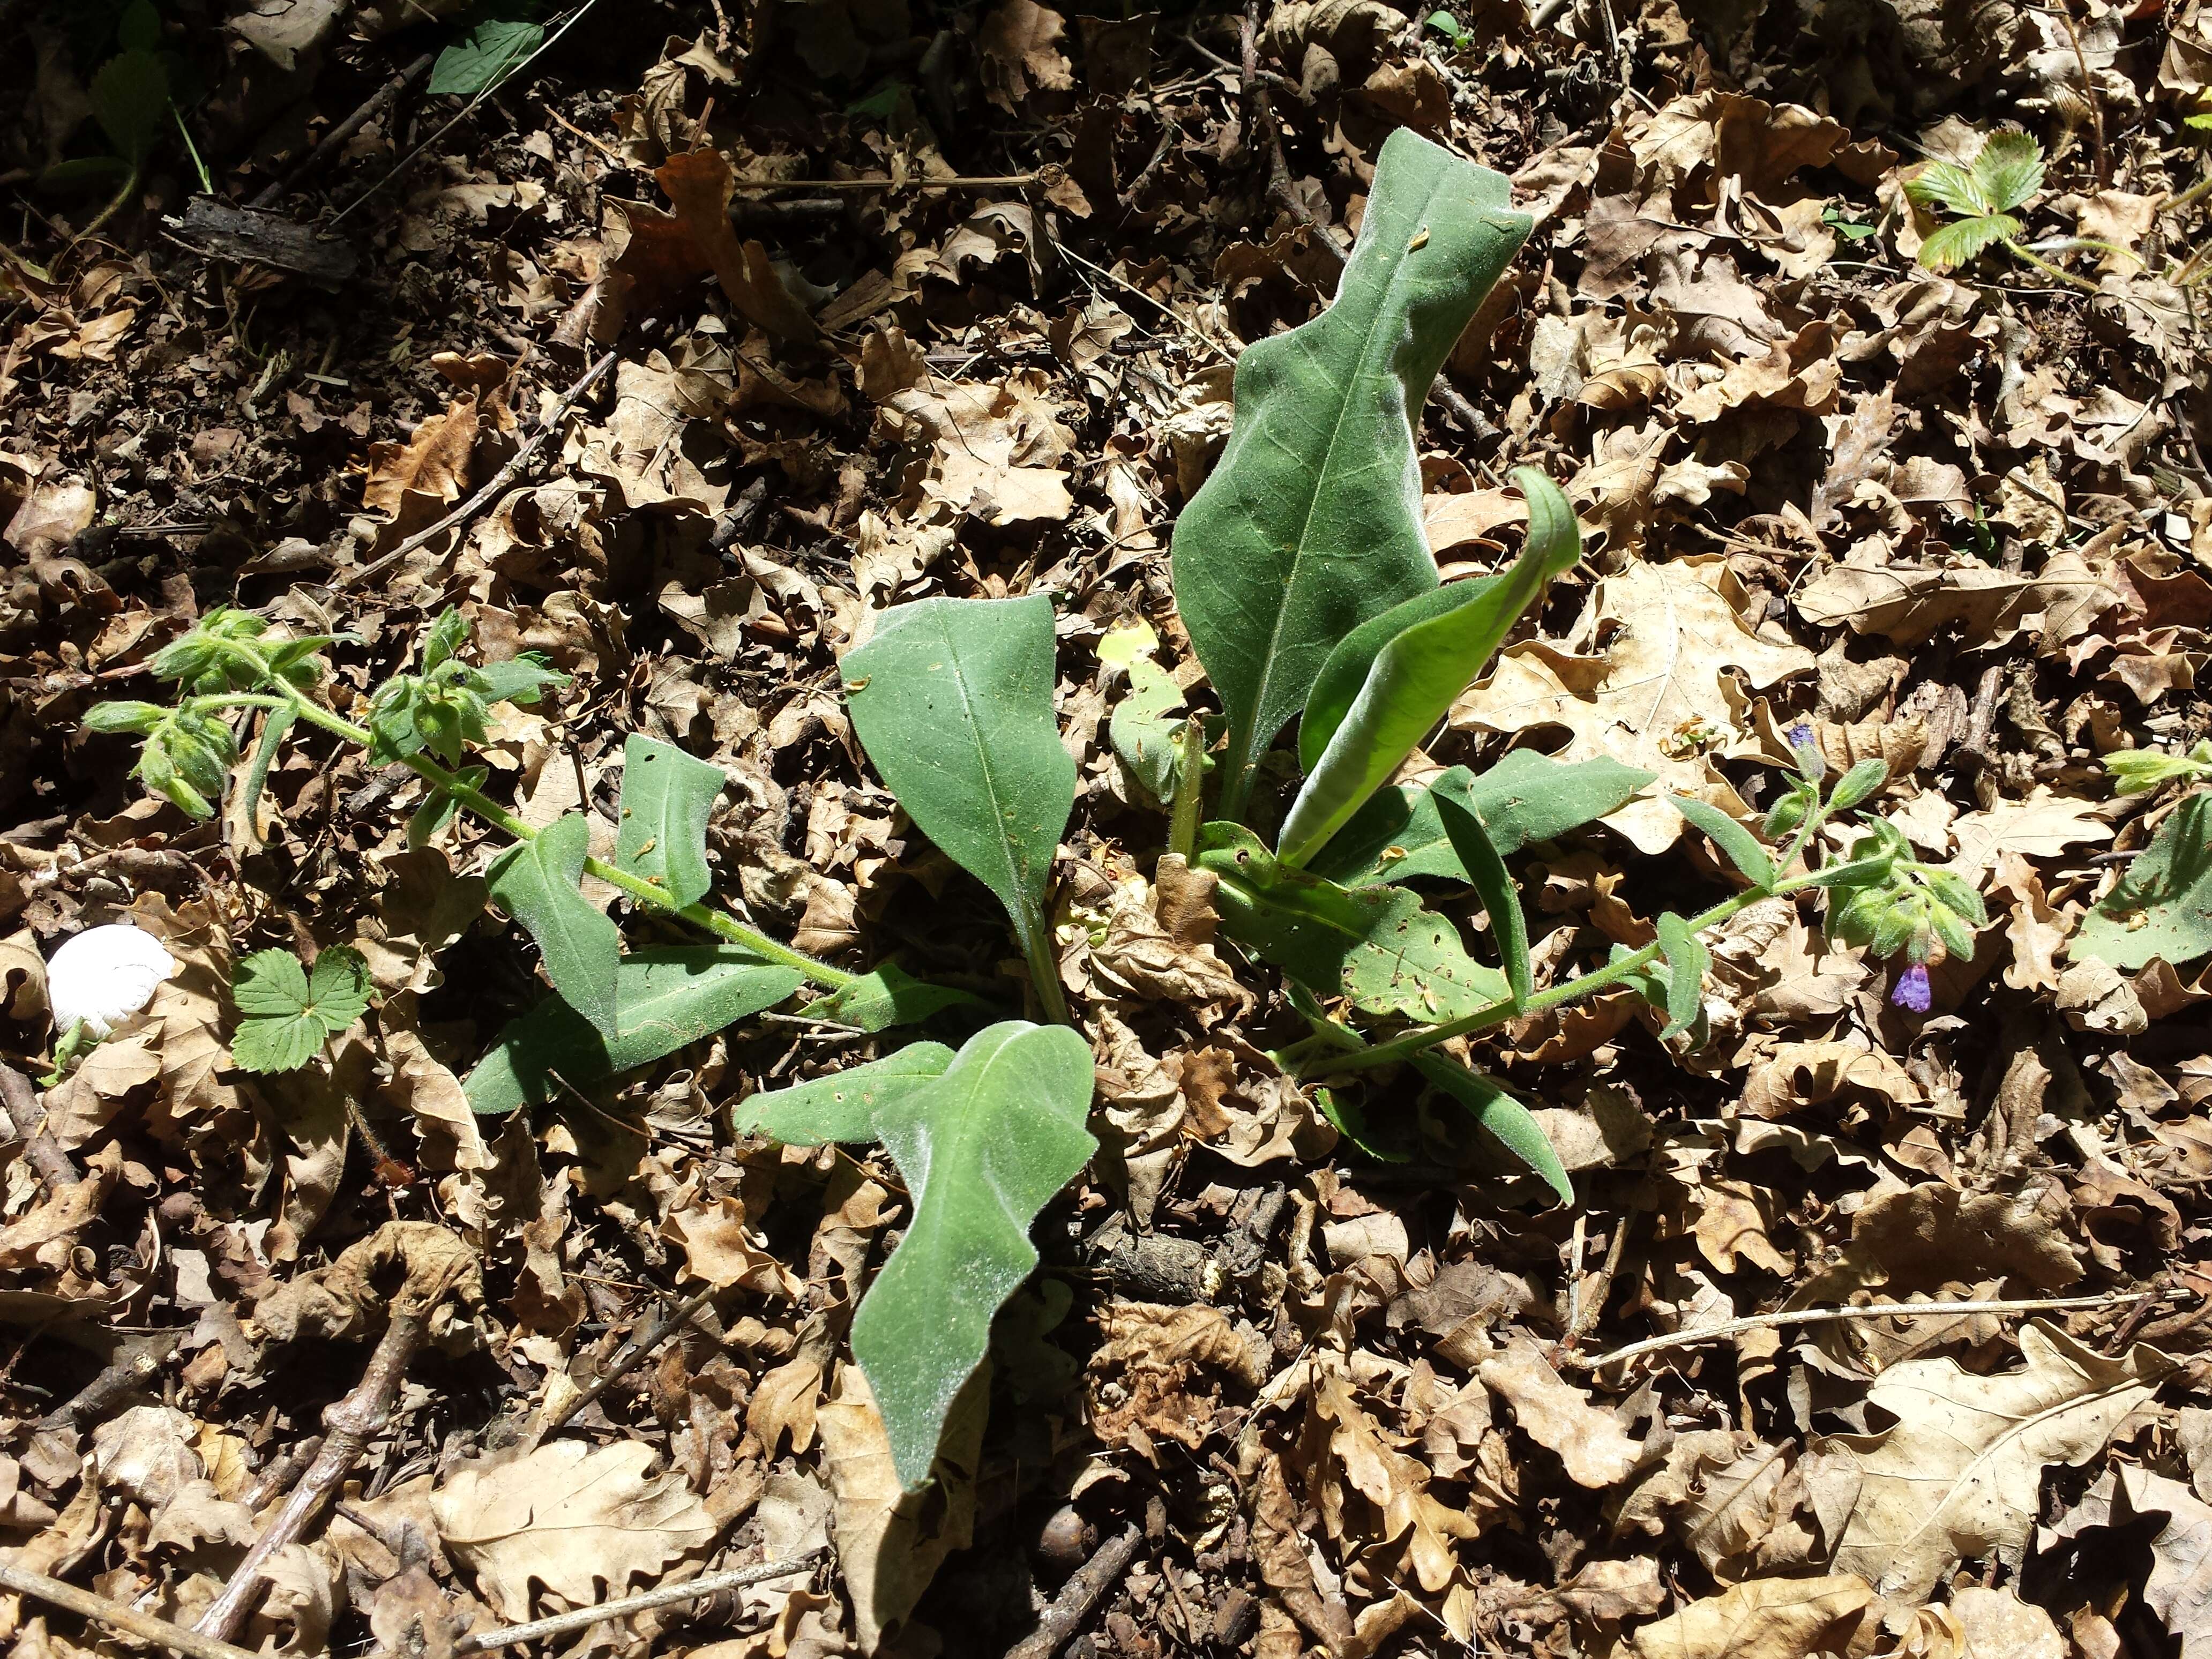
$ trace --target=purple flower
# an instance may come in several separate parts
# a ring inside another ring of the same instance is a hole
[[[1804,749],[1811,746],[1815,739],[1814,731],[1809,722],[1800,720],[1789,728],[1785,735],[1789,743],[1793,749]]]
[[[1932,1001],[1929,969],[1923,963],[1912,963],[1899,976],[1890,998],[1894,1006],[1924,1014],[1930,1009]]]

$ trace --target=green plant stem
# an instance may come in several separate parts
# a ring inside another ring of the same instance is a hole
[[[823,963],[750,928],[702,902],[680,907],[653,884],[595,858],[586,858],[585,872],[644,904],[692,923],[770,962],[795,969],[818,985],[835,991],[855,983],[860,975]],[[364,749],[373,745],[373,733],[324,706],[282,679],[258,653],[234,643],[231,648],[259,673],[264,683],[284,686],[282,695],[232,694],[198,700],[203,706],[293,707],[302,720]],[[533,841],[539,832],[434,761],[418,754],[403,759],[410,769],[480,818],[520,841]],[[1066,1023],[1065,1000],[1048,996],[1048,1003],[1059,1000],[1058,1020]]]
[[[1487,1030],[1521,1015],[1539,1012],[1589,996],[1623,981],[1660,957],[1662,950],[1657,941],[1573,980],[1540,991],[1522,1003],[1506,998],[1456,1020],[1418,1030],[1354,1053],[1327,1055],[1298,1073],[1302,1078],[1316,1078],[1370,1069],[1403,1060],[1449,1039]],[[1784,896],[1818,884],[1814,875],[1779,880],[1770,889],[1749,889],[1715,905],[1687,921],[1688,930],[1694,935],[1728,920],[1743,909],[1770,897]]]
[[[1048,1020],[1056,1024],[1073,1027],[1074,1024],[1059,978],[1058,967],[1051,949],[1052,930],[1048,921],[1039,916],[1027,932],[1028,945],[1025,952],[1029,970]]]
[[[2034,254],[2017,241],[2008,240],[2001,245],[2019,259],[2051,278],[2087,294],[2101,295],[2104,292],[2098,285]]]
[[[144,179],[143,159],[133,162],[122,187],[92,221],[71,240],[71,246],[92,238],[121,211],[140,188]]]
[[[1201,718],[1193,714],[1186,723],[1179,742],[1177,777],[1171,815],[1169,850],[1188,863],[1194,859],[1201,813],[1204,769],[1204,738]]]

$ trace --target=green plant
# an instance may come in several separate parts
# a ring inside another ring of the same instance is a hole
[[[2043,258],[2020,242],[2026,227],[2016,211],[2042,188],[2045,168],[2039,143],[2028,134],[2006,131],[1987,135],[1971,164],[1933,161],[1904,186],[1912,203],[1954,216],[1923,239],[1917,258],[1930,270],[1943,271],[1967,264],[1991,247],[2000,247],[2024,264],[2061,283],[2093,293],[2100,292],[2097,285]]]
[[[433,66],[426,90],[429,94],[471,97],[492,89],[539,49],[547,33],[538,5],[489,5],[472,10],[464,20],[463,31],[441,51]]]
[[[115,24],[114,51],[92,76],[87,89],[93,115],[113,154],[64,160],[44,171],[39,180],[43,187],[61,191],[121,180],[113,196],[79,235],[94,235],[128,204],[144,179],[146,166],[162,136],[174,122],[189,150],[192,148],[178,106],[179,83],[186,78],[182,60],[162,50],[162,20],[150,0],[132,0]]]
[[[2186,795],[2160,823],[2151,840],[2077,928],[2069,949],[2132,972],[2158,957],[2177,966],[2212,952],[2212,790],[2199,788]],[[2170,781],[2212,780],[2212,741],[2204,741],[2183,755],[2142,750],[2118,751],[2104,758],[2121,794],[2148,793]]]
[[[240,1017],[232,1041],[232,1061],[244,1070],[259,1073],[289,1071],[305,1066],[329,1039],[343,1034],[368,1009],[372,988],[366,958],[350,947],[337,946],[319,951],[311,972],[292,952],[280,949],[264,950],[241,959],[234,970],[231,993]]]

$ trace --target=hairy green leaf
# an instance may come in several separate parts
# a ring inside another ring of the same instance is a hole
[[[639,1067],[787,999],[805,982],[799,970],[768,963],[738,947],[719,945],[641,950],[619,958],[617,995],[623,1017],[623,1030],[611,1040],[559,998],[550,998],[506,1026],[495,1047],[469,1075],[464,1088],[473,1112],[497,1115],[556,1097],[564,1088],[582,1091],[619,1073]]]
[[[1036,1266],[1028,1230],[1042,1206],[1083,1168],[1097,1145],[1085,1126],[1093,1086],[1092,1062],[1086,1041],[1069,1028],[1010,1020],[970,1037],[940,1077],[918,1088],[885,1090],[874,1112],[875,1130],[907,1184],[913,1210],[906,1234],[865,1296],[851,1327],[851,1347],[876,1396],[902,1483],[910,1490],[927,1480],[947,1412],[987,1351],[992,1317]]]
[[[1060,740],[1053,705],[1055,660],[1052,606],[1042,595],[1002,600],[926,599],[896,607],[879,617],[874,638],[846,657],[842,666],[854,726],[872,762],[913,821],[944,852],[990,888],[1006,905],[1048,1008],[1063,1007],[1042,906],[1054,859],[1074,799],[1076,767]]]
[[[711,812],[727,780],[721,769],[674,746],[632,732],[625,741],[616,860],[617,868],[659,885],[679,908],[703,897],[712,888],[712,874],[707,858],[706,833]]]
[[[1559,489],[1533,468],[1520,468],[1513,475],[1528,498],[1531,520],[1524,550],[1507,573],[1480,584],[1466,584],[1466,601],[1431,613],[1431,596],[1421,595],[1376,619],[1376,628],[1405,619],[1371,651],[1359,629],[1333,651],[1315,685],[1323,697],[1309,700],[1300,736],[1310,772],[1279,836],[1279,858],[1294,868],[1307,864],[1384,782],[1486,665],[1518,617],[1540,597],[1550,580],[1580,558],[1580,538],[1573,511]],[[1361,676],[1358,693],[1339,711],[1338,698],[1354,672]]]
[[[1401,127],[1382,146],[1361,228],[1331,307],[1313,322],[1248,347],[1235,367],[1235,423],[1218,466],[1179,516],[1173,536],[1173,582],[1182,617],[1229,718],[1221,814],[1241,817],[1258,757],[1299,708],[1332,647],[1359,623],[1438,585],[1422,525],[1420,483],[1413,421],[1447,355],[1528,233],[1530,220],[1511,210],[1506,179],[1455,157]]]
[[[1281,868],[1254,836],[1237,825],[1217,823],[1206,826],[1199,864],[1220,878],[1215,900],[1227,933],[1319,994],[1346,996],[1370,1012],[1395,1013],[1425,1023],[1453,1019],[1506,998],[1510,989],[1503,975],[1470,958],[1453,924],[1424,908],[1414,893],[1389,885],[1346,889],[1304,872]]]
[[[2002,131],[1990,135],[1977,155],[1972,171],[1989,210],[2007,214],[2022,206],[2042,187],[2045,173],[2039,142],[2024,131]]]
[[[232,1042],[232,1061],[243,1069],[261,1073],[292,1070],[307,1063],[330,1036],[343,1032],[364,1014],[370,1002],[370,978],[365,957],[351,947],[337,946],[320,951],[311,974],[290,951],[275,948],[254,953],[240,961],[233,978],[233,1000],[241,1016]]]
[[[981,999],[964,990],[917,980],[894,963],[884,963],[872,972],[807,1005],[802,1011],[805,1018],[846,1025],[872,1032],[921,1023],[945,1009],[955,1006],[988,1006]]]
[[[756,1094],[732,1109],[733,1128],[739,1133],[758,1133],[787,1145],[855,1144],[877,1141],[876,1112],[887,1102],[942,1075],[953,1061],[954,1050],[937,1042],[917,1042],[890,1056],[787,1088]]]
[[[2188,797],[2161,823],[2147,848],[2135,859],[2120,881],[2081,922],[2071,944],[2073,953],[2091,955],[2130,971],[2160,957],[2177,966],[2212,951],[2212,792],[2201,791]]]
[[[1154,800],[1164,804],[1173,798],[1177,763],[1177,742],[1185,721],[1169,714],[1184,704],[1184,694],[1170,672],[1148,659],[1139,658],[1129,663],[1129,690],[1114,708],[1109,725],[1109,741],[1124,768]]]
[[[1924,268],[1941,272],[1970,262],[1990,246],[2018,237],[2023,228],[2020,221],[2008,214],[1990,214],[1960,220],[1943,225],[1923,240],[1917,258]]]
[[[570,812],[500,855],[487,869],[489,896],[517,919],[537,941],[548,978],[563,1000],[610,1039],[623,1030],[618,1013],[617,965],[621,957],[620,933],[615,923],[581,895],[579,885],[591,834],[587,819]]]
[[[1656,922],[1657,939],[1668,966],[1665,1011],[1668,1018],[1661,1036],[1668,1040],[1693,1027],[1703,1013],[1703,984],[1711,965],[1710,951],[1679,914],[1665,910]]]
[[[1654,781],[1654,775],[1604,757],[1565,763],[1532,750],[1513,750],[1479,777],[1462,766],[1448,769],[1422,788],[1379,790],[1307,867],[1314,873],[1352,886],[1421,876],[1467,882],[1472,878],[1458,859],[1443,825],[1438,802],[1449,797],[1476,813],[1498,854],[1509,858],[1527,845],[1558,837],[1617,810]]]
[[[1458,858],[1483,902],[1501,955],[1504,975],[1516,1003],[1525,1003],[1533,994],[1533,974],[1525,920],[1515,884],[1477,815],[1455,799],[1443,798],[1438,802],[1442,820]]]
[[[1777,874],[1771,855],[1747,829],[1721,809],[1698,798],[1668,795],[1666,799],[1692,825],[1717,843],[1753,887],[1764,890],[1772,885]]]
[[[1430,1084],[1462,1105],[1474,1115],[1479,1126],[1549,1184],[1563,1205],[1574,1203],[1574,1191],[1565,1167],[1536,1119],[1522,1102],[1493,1080],[1432,1052],[1413,1055],[1413,1065]]]

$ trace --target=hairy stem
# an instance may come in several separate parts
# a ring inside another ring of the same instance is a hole
[[[2008,240],[2002,245],[2014,256],[2051,278],[2088,294],[2100,295],[2104,292],[2097,284],[2067,270],[2031,252],[2019,242]]]

